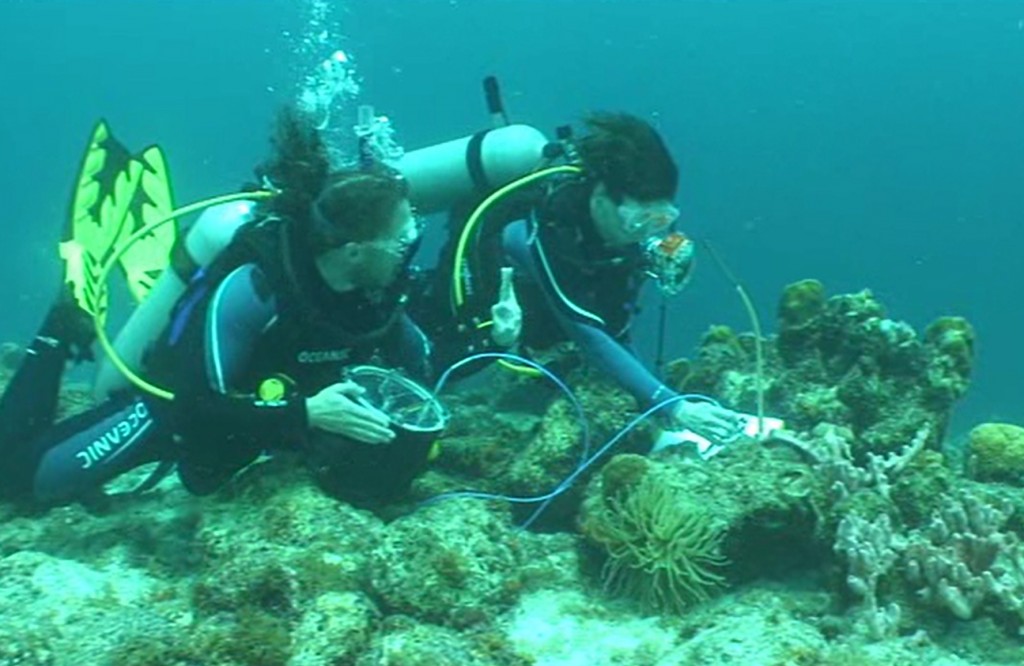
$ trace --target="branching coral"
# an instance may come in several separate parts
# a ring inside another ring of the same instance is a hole
[[[987,604],[1001,609],[1020,621],[1024,620],[1024,548],[1016,534],[1003,528],[1012,510],[1009,506],[995,506],[965,492],[954,498],[947,498],[944,504],[934,515],[929,527],[912,535],[905,554],[907,575],[910,582],[918,587],[918,595],[923,599],[947,610],[960,619],[971,619]]]
[[[880,639],[891,634],[899,623],[899,608],[894,602],[883,607],[878,592],[880,579],[897,575],[914,590],[913,598],[927,606],[945,611],[964,621],[986,614],[1019,628],[1024,620],[1024,547],[1015,533],[1004,528],[1012,509],[1008,504],[997,505],[975,493],[964,489],[954,497],[947,497],[926,527],[905,531],[896,528],[886,514],[870,522],[853,515],[846,516],[839,526],[835,550],[845,556],[848,568],[847,582],[851,590],[866,601],[863,617],[872,636]]]
[[[829,481],[834,499],[841,500],[859,490],[870,488],[887,500],[891,500],[891,489],[894,481],[926,446],[932,431],[930,424],[926,423],[917,430],[913,439],[898,450],[882,455],[868,452],[866,465],[860,466],[855,463],[850,443],[854,435],[849,430],[829,424],[819,424],[812,432],[812,439],[807,441],[784,432],[773,434],[773,442],[787,445],[795,449],[809,462],[815,466],[816,472]]]
[[[587,517],[583,527],[588,536],[605,547],[608,557],[603,573],[606,589],[613,593],[626,595],[638,599],[646,608],[678,611],[693,603],[708,599],[712,588],[722,585],[725,579],[714,569],[727,565],[727,559],[719,552],[724,532],[714,522],[713,516],[680,496],[679,492],[657,480],[655,476],[647,474],[630,490],[604,498],[600,509]]]
[[[895,602],[883,607],[878,601],[878,585],[881,578],[887,575],[896,563],[905,544],[904,538],[895,532],[888,515],[884,514],[870,522],[854,515],[847,515],[839,525],[834,549],[845,556],[848,569],[847,584],[855,594],[864,599],[865,604],[863,621],[869,635],[877,641],[894,634],[899,624],[901,609]]]

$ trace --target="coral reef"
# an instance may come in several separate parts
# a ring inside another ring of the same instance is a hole
[[[902,539],[893,532],[889,515],[883,514],[871,522],[851,513],[842,519],[836,535],[835,550],[846,558],[847,566],[847,585],[859,597],[863,598],[865,603],[864,620],[867,632],[876,640],[894,634],[898,628],[901,611],[899,604],[891,603],[884,607],[880,605],[878,597],[879,580],[888,574],[897,561],[904,546]]]
[[[442,441],[442,453],[436,464],[436,474],[428,475],[414,486],[414,498],[424,499],[445,491],[468,489],[520,497],[542,496],[556,488],[590,454],[616,433],[635,416],[635,403],[631,397],[594,370],[582,365],[577,353],[559,352],[551,361],[560,367],[569,367],[562,379],[570,386],[583,412],[585,423],[576,408],[548,378],[524,376],[506,371],[494,371],[484,385],[459,392],[448,399],[453,413],[452,425]],[[545,508],[538,523],[546,529],[573,529],[586,480],[600,467],[594,465],[575,484]],[[615,451],[647,451],[651,448],[652,425],[645,424],[619,443]],[[516,520],[522,522],[535,511],[536,505],[515,503],[512,508]]]
[[[672,363],[674,386],[715,395],[729,406],[751,412],[760,380],[772,415],[784,417],[790,429],[765,440],[739,439],[707,461],[678,446],[647,456],[656,422],[647,422],[596,464],[535,523],[531,532],[516,527],[537,505],[463,499],[420,503],[443,491],[472,488],[503,494],[538,495],[553,489],[578,465],[584,453],[580,421],[572,404],[543,380],[495,371],[476,384],[445,393],[453,418],[439,459],[403,502],[367,512],[323,496],[298,458],[282,454],[260,461],[212,497],[189,497],[171,477],[143,496],[129,493],[147,473],[143,468],[107,487],[108,495],[64,507],[28,508],[0,502],[0,664],[187,666],[418,666],[422,664],[509,666],[731,664],[824,665],[929,663],[944,666],[1019,664],[1024,611],[1024,496],[1020,428],[990,423],[971,433],[966,479],[943,447],[950,408],[969,386],[975,333],[963,318],[940,317],[921,333],[889,317],[869,291],[828,297],[819,281],[805,281],[788,286],[779,300],[777,335],[765,340],[766,374],[755,376],[753,335],[721,326],[710,327],[695,358]],[[552,358],[588,413],[591,452],[636,416],[630,397],[582,367],[571,351]],[[66,387],[62,414],[90,405],[85,387]],[[16,363],[18,349],[3,352]]]
[[[822,478],[831,480],[829,522],[838,520],[834,548],[844,562],[848,589],[864,604],[853,619],[859,630],[876,640],[897,634],[907,610],[920,620],[939,611],[964,619],[975,618],[982,611],[1014,633],[1020,625],[1024,590],[1024,554],[1017,533],[1007,525],[1012,514],[1022,506],[1024,492],[995,494],[981,485],[961,480],[955,495],[951,495],[950,471],[922,447],[927,435],[923,430],[899,452],[882,457],[872,455],[864,467],[854,464],[845,441],[832,429],[820,438],[827,445],[811,455]],[[801,451],[813,449],[809,444],[792,442]]]
[[[849,428],[853,433],[852,450],[855,457],[892,452],[905,444],[925,422],[932,424],[930,446],[936,446],[943,437],[953,403],[967,392],[973,359],[974,331],[963,318],[943,317],[929,325],[921,337],[907,323],[887,318],[885,310],[869,291],[825,297],[824,287],[814,280],[805,280],[785,287],[779,303],[777,334],[765,341],[766,370],[764,378],[768,411],[784,417],[793,430],[809,431],[822,422]],[[712,394],[735,408],[754,411],[757,380],[754,374],[753,338],[748,334],[735,334],[721,327],[712,327],[705,336],[695,360],[672,365],[673,385],[682,391]]]
[[[967,468],[971,477],[981,481],[995,481],[1019,484],[1024,483],[1024,428],[1012,424],[998,423],[985,423],[977,426],[970,431],[967,449],[968,453]]]
[[[815,318],[821,315],[825,307],[826,299],[826,292],[824,286],[819,280],[806,279],[789,285],[785,288],[778,304],[777,315],[782,328],[791,336],[807,328]]]
[[[917,587],[917,596],[926,602],[944,608],[960,619],[971,619],[987,603],[995,614],[1007,614],[1017,628],[1024,619],[1024,547],[1015,533],[1003,529],[1012,508],[986,502],[973,493],[964,491],[956,498],[946,498],[941,508],[934,513],[930,524],[912,534],[906,547],[905,560],[906,574],[910,583]]]
[[[512,605],[522,585],[515,574],[520,564],[518,538],[504,512],[497,515],[484,504],[473,500],[453,500],[447,503],[430,507],[392,523],[380,543],[374,548],[369,566],[371,590],[387,609],[407,614],[424,621],[461,627],[482,623],[490,616]]]

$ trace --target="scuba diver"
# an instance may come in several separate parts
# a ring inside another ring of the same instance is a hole
[[[552,175],[535,179],[501,197],[477,205],[472,216],[455,210],[437,270],[424,273],[411,294],[410,312],[434,342],[438,368],[464,355],[509,345],[495,334],[500,313],[486,309],[496,293],[509,289],[498,285],[501,267],[506,281],[511,267],[515,291],[523,313],[518,342],[525,348],[542,349],[567,340],[576,343],[588,361],[632,395],[644,410],[677,395],[642,364],[630,346],[629,333],[642,283],[653,274],[677,292],[688,275],[692,254],[678,261],[693,245],[679,233],[668,233],[679,214],[671,202],[677,190],[678,169],[658,132],[645,121],[627,114],[595,114],[586,119],[587,133],[561,149],[578,167],[556,167]],[[713,441],[730,441],[744,426],[741,414],[708,402],[678,400],[667,410],[671,429],[690,430]],[[548,156],[560,152],[546,147]]]
[[[71,252],[62,247],[68,270],[67,282],[0,399],[0,498],[56,503],[81,498],[123,472],[153,461],[173,465],[187,490],[200,495],[212,492],[268,450],[292,450],[331,461],[331,449],[344,446],[383,447],[398,436],[392,420],[365,397],[365,385],[344,378],[343,369],[368,363],[401,369],[411,377],[424,378],[430,371],[428,341],[403,310],[407,266],[420,234],[420,225],[410,206],[407,182],[385,166],[330,172],[326,151],[315,129],[295,112],[284,112],[275,137],[276,155],[256,173],[276,188],[277,195],[210,207],[200,217],[227,223],[235,235],[225,250],[204,267],[179,240],[166,274],[186,285],[155,339],[139,357],[147,380],[166,389],[164,398],[130,386],[112,386],[103,403],[55,424],[60,380],[67,363],[91,358],[98,307],[77,273],[95,266],[82,258],[109,255],[111,238],[97,231],[111,215],[81,216],[78,208],[109,209],[117,197],[98,203],[94,188],[85,188],[87,207],[74,206]],[[94,177],[133,179],[130,169],[119,175],[102,165],[124,149],[105,133],[96,135],[85,165]],[[427,463],[423,447],[400,476],[407,482]]]

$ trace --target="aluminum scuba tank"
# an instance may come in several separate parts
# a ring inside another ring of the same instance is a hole
[[[491,191],[541,167],[548,158],[550,142],[540,130],[524,124],[515,124],[487,130],[439,144],[407,152],[389,165],[398,170],[409,182],[412,202],[421,213],[434,213],[448,209],[455,203],[474,193]]]
[[[255,202],[237,201],[211,207],[204,211],[186,233],[182,241],[184,254],[182,262],[191,266],[170,266],[160,274],[146,298],[136,307],[115,338],[113,346],[121,360],[135,373],[144,375],[143,360],[147,351],[167,326],[175,304],[186,289],[189,272],[208,265],[222,252],[242,225],[251,220]],[[98,399],[104,399],[112,393],[130,386],[128,379],[113,365],[109,358],[104,357],[100,365],[94,385],[94,393]]]

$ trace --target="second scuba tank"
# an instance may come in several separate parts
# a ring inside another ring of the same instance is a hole
[[[420,212],[427,214],[442,211],[476,192],[489,192],[537,169],[545,163],[550,142],[539,129],[524,124],[515,124],[483,131],[454,140],[408,152],[390,164],[409,181],[412,201]]]

